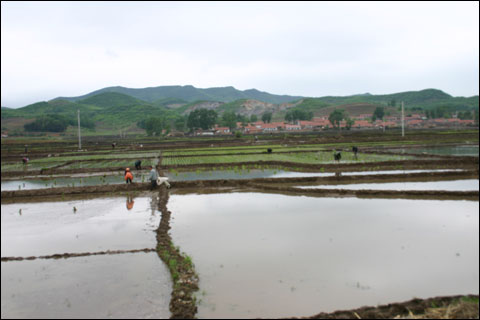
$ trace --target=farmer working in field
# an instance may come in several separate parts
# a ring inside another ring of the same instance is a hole
[[[135,167],[137,170],[141,170],[141,160],[137,160],[135,163]]]
[[[341,156],[341,154],[338,150],[338,153],[335,149],[334,154],[334,159],[337,163],[340,162]]]
[[[354,158],[357,159],[358,147],[354,146],[353,145],[352,150],[354,154]]]
[[[151,170],[149,175],[149,179],[151,183],[151,187],[150,190],[153,190],[157,185],[158,174],[154,167],[152,166],[150,166]]]
[[[131,173],[129,168],[126,168],[125,173],[125,179],[127,184],[132,183],[133,178],[133,174]]]

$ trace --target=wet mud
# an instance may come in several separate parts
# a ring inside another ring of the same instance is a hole
[[[438,297],[426,299],[413,299],[409,301],[401,303],[395,303],[373,307],[362,307],[357,309],[337,311],[330,313],[320,313],[311,317],[295,318],[288,319],[377,319],[410,318],[425,318],[421,316],[428,313],[429,310],[434,309],[446,308],[458,301],[462,299],[475,299],[478,301],[479,295],[469,295],[465,296],[458,295],[452,296]],[[478,319],[479,314],[478,309],[478,302],[466,307],[452,308],[447,318],[454,319]],[[426,318],[443,318],[440,313],[435,316]]]
[[[157,252],[162,261],[169,267],[174,284],[170,302],[171,318],[178,319],[193,319],[197,311],[196,301],[193,294],[198,290],[198,276],[195,272],[192,262],[174,246],[170,234],[169,235],[171,213],[167,207],[169,193],[163,185],[158,192],[158,209],[162,215],[160,223],[157,232]]]
[[[0,262],[19,261],[29,260],[44,259],[65,259],[69,258],[80,257],[100,255],[111,255],[131,253],[137,253],[142,252],[147,253],[156,251],[156,249],[148,248],[143,249],[129,250],[110,250],[97,252],[75,253],[68,253],[49,255],[41,256],[35,257],[37,256],[23,257],[2,257]]]

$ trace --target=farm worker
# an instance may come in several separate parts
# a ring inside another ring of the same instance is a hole
[[[355,159],[357,159],[358,147],[354,146],[353,145],[352,150],[354,154]]]
[[[24,162],[22,163],[26,165],[27,164],[29,160],[28,157],[25,157],[21,160]]]
[[[126,168],[125,175],[125,179],[127,184],[130,183],[132,183],[133,178],[133,174],[131,173],[129,168]]]
[[[158,174],[153,166],[150,166],[151,170],[149,175],[149,179],[151,182],[151,186],[150,190],[153,190],[157,185]]]
[[[141,170],[141,160],[137,160],[135,163],[135,166],[137,170]]]
[[[335,149],[334,154],[334,160],[338,162],[339,162],[341,158],[341,154],[338,150],[338,153]]]

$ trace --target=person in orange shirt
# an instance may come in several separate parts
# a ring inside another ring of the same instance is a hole
[[[129,168],[126,168],[125,173],[125,179],[127,184],[132,183],[133,178],[133,174],[131,173]]]

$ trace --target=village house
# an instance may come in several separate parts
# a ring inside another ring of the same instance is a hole
[[[285,127],[286,130],[289,131],[298,131],[302,130],[302,129],[301,125],[286,124]]]
[[[218,135],[226,135],[231,134],[231,132],[229,127],[216,127],[215,130],[215,134]]]

